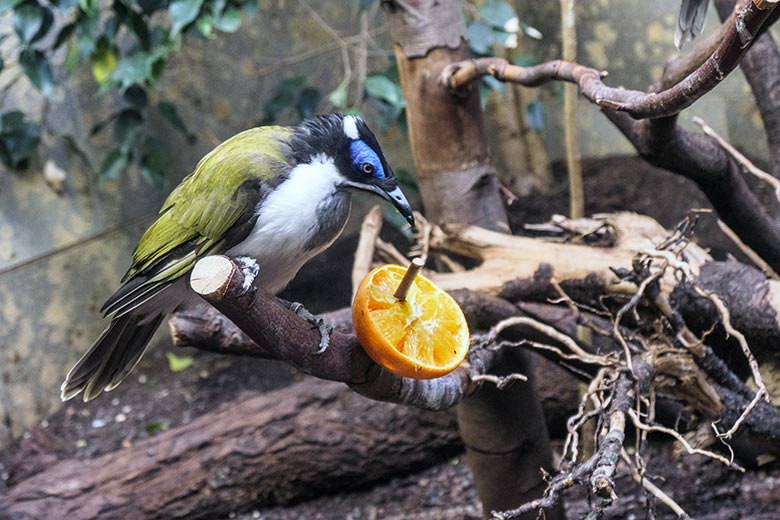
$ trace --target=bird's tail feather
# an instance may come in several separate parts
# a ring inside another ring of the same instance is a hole
[[[108,391],[116,387],[133,369],[145,351],[149,341],[164,317],[161,313],[151,319],[147,316],[125,315],[114,319],[90,348],[69,372],[61,388],[61,398],[66,401],[84,390],[83,401],[88,401],[99,395],[104,390]]]

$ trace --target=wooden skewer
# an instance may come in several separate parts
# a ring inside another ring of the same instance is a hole
[[[411,263],[399,285],[394,294],[395,298],[402,301],[405,299],[409,291],[414,280],[424,264],[424,261],[420,258],[416,258],[411,261]]]

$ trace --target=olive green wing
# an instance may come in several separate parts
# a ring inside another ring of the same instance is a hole
[[[107,315],[122,316],[146,302],[180,277],[190,271],[200,257],[223,252],[242,240],[250,232],[255,219],[254,208],[281,179],[283,171],[288,168],[283,149],[283,141],[291,133],[286,127],[262,127],[245,131],[224,142],[201,160],[196,167],[168,197],[162,207],[160,216],[145,232],[133,254],[133,263],[123,279],[124,285],[106,302],[101,310]]]

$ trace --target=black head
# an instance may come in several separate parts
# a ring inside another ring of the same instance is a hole
[[[291,144],[292,151],[295,161],[300,164],[312,162],[317,156],[324,155],[333,159],[336,167],[343,178],[342,186],[349,189],[373,192],[392,203],[413,227],[414,221],[411,209],[406,198],[398,186],[397,180],[386,160],[376,137],[360,117],[341,114],[331,114],[316,117],[303,122],[295,128]]]

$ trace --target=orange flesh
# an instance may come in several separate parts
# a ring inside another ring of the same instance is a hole
[[[393,295],[405,272],[404,268],[397,266],[384,266],[371,273],[364,282],[365,291],[359,291],[355,305],[363,304],[368,314],[369,321],[381,339],[379,347],[384,348],[381,342],[394,349],[413,364],[415,373],[426,367],[436,372],[427,375],[436,377],[452,370],[462,361],[468,346],[468,330],[462,312],[453,300],[424,277],[418,276],[413,283],[405,300],[400,302]],[[361,297],[366,301],[359,301]]]

